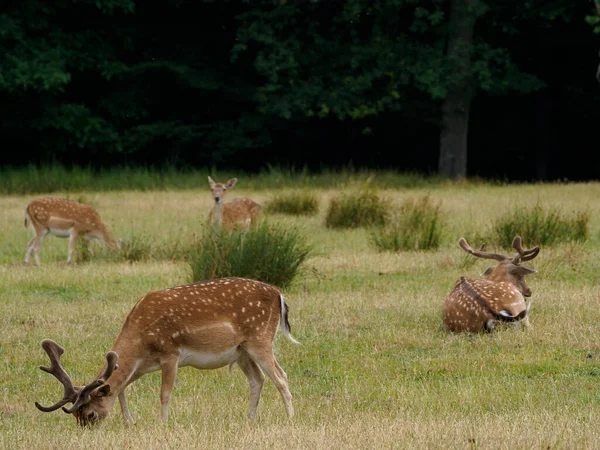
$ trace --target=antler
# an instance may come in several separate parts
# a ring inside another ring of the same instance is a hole
[[[539,245],[533,248],[528,250],[524,250],[522,246],[522,241],[520,236],[515,236],[512,245],[515,250],[519,253],[513,257],[513,263],[518,264],[516,263],[528,261],[535,258],[539,252]]]
[[[99,387],[106,382],[114,370],[118,368],[118,354],[113,351],[109,351],[106,356],[107,365],[103,373],[98,378],[87,385],[80,390],[73,404],[70,408],[66,408],[63,406],[62,410],[66,413],[70,414],[78,410],[81,406],[89,401],[89,397],[92,391]]]
[[[62,399],[58,402],[51,406],[47,407],[42,406],[36,400],[35,404],[38,409],[44,412],[50,412],[56,410],[67,403],[73,401],[77,395],[79,387],[74,387],[72,383],[71,379],[62,366],[60,362],[60,356],[64,353],[64,349],[51,339],[44,339],[41,344],[42,347],[48,355],[51,362],[51,367],[39,366],[40,369],[55,376],[64,386],[64,394]]]
[[[475,250],[467,243],[465,239],[461,237],[459,240],[459,244],[461,248],[462,248],[469,253],[477,257],[488,259],[493,259],[499,261],[503,261],[511,258],[498,254],[486,252],[482,251],[485,249],[485,244],[481,245],[480,250]]]

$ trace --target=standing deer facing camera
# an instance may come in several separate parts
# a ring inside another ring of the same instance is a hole
[[[237,178],[230,179],[227,183],[215,183],[209,175],[208,179],[213,197],[215,203],[209,214],[209,221],[212,225],[221,226],[227,230],[231,230],[237,227],[247,230],[250,226],[254,226],[257,222],[261,210],[261,206],[253,200],[246,198],[235,198],[224,203],[224,198],[227,191],[235,186],[237,182]]]
[[[293,343],[299,343],[291,336],[286,302],[279,290],[271,285],[245,278],[223,278],[149,293],[133,307],[111,349],[106,355],[106,363],[95,380],[84,386],[74,386],[59,360],[65,350],[49,338],[41,344],[51,360],[51,368],[40,366],[40,369],[55,376],[64,385],[64,397],[49,408],[36,403],[37,408],[44,412],[49,412],[62,408],[64,412],[72,414],[80,425],[92,425],[105,418],[118,397],[125,424],[133,423],[125,395],[125,388],[143,375],[158,370],[162,371],[160,398],[162,406],[162,420],[168,419],[168,404],[179,367],[190,366],[200,369],[214,369],[237,363],[246,376],[250,387],[250,402],[248,417],[254,419],[265,377],[263,371],[271,378],[281,395],[289,418],[293,416],[292,396],[289,391],[287,375],[277,362],[273,353],[273,341],[278,327]],[[63,407],[70,401],[73,405],[68,408]]]
[[[525,251],[522,247],[521,237],[515,236],[512,245],[517,252],[512,258],[503,255],[485,252],[485,245],[481,246],[480,250],[475,250],[469,246],[464,238],[460,238],[459,246],[472,255],[487,259],[493,259],[498,261],[498,265],[488,268],[483,275],[487,278],[477,279],[461,277],[456,283],[446,300],[443,313],[443,320],[448,329],[452,331],[491,332],[495,326],[497,322],[509,322],[522,321],[523,326],[529,326],[529,320],[528,315],[532,304],[531,300],[527,303],[524,298],[531,296],[531,291],[525,282],[524,277],[537,271],[520,263],[536,258],[539,252],[539,246]]]
[[[110,248],[117,249],[119,245],[109,232],[99,215],[93,207],[71,200],[49,197],[34,200],[27,205],[25,212],[25,228],[31,225],[35,233],[34,238],[29,242],[24,263],[29,264],[32,251],[34,254],[36,265],[40,265],[39,253],[42,241],[48,233],[58,237],[69,238],[68,255],[67,263],[72,263],[77,238],[81,236],[88,241],[88,249],[92,254],[91,239],[102,239]]]

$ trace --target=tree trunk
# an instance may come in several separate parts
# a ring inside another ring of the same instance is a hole
[[[444,177],[455,178],[467,177],[467,146],[469,114],[473,91],[471,71],[471,56],[473,45],[473,35],[477,12],[478,0],[452,0],[450,7],[449,31],[446,55],[446,60],[448,64],[448,76],[450,80],[446,97],[443,102],[440,141],[439,174]]]

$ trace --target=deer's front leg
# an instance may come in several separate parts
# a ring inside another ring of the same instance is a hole
[[[130,413],[126,397],[124,390],[119,393],[118,397],[124,422],[126,426],[134,425],[135,423]]]
[[[75,252],[76,243],[78,235],[77,231],[73,227],[70,231],[69,242],[68,251],[68,255],[67,264],[70,264],[73,260],[73,256]]]
[[[160,398],[161,400],[161,417],[165,423],[168,419],[168,404],[170,400],[178,368],[178,357],[173,357],[161,362],[162,377]]]

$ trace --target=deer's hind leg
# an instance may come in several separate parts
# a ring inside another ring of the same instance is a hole
[[[250,387],[250,402],[247,416],[251,419],[255,418],[265,378],[262,371],[255,361],[254,362],[247,353],[243,352],[238,359],[237,363],[246,376]]]
[[[292,418],[294,414],[294,409],[292,403],[292,396],[289,390],[288,383],[288,376],[275,359],[272,348],[258,344],[247,344],[246,349],[249,355],[271,379],[274,383],[282,398],[288,417]]]

